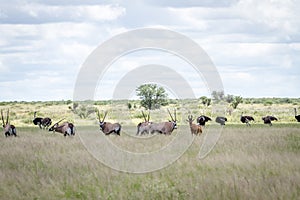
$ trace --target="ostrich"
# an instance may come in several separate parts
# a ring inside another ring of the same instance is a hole
[[[206,116],[202,115],[197,118],[197,123],[202,126],[205,126],[205,123],[212,120],[210,119],[212,118],[210,118]]]
[[[39,125],[40,128],[43,128],[41,126],[41,122],[43,118],[39,117],[36,117],[36,112],[37,114],[36,110],[34,113],[34,117],[33,121],[34,125]]]
[[[277,121],[279,120],[275,117],[271,116],[264,116],[266,117],[262,117],[262,119],[264,122],[264,124],[270,124],[268,125],[272,126],[272,121]]]
[[[36,112],[37,114],[36,110],[34,113],[34,117],[33,121],[34,125],[38,125],[40,128],[40,129],[44,128],[48,128],[52,123],[52,120],[50,118],[46,117],[47,118],[36,117]]]
[[[243,112],[241,115],[240,121],[243,123],[246,123],[247,127],[248,126],[252,125],[248,122],[253,121],[254,121],[254,118],[251,116],[243,116]]]
[[[295,118],[299,123],[300,121],[300,115],[297,115],[297,111],[295,107],[294,109],[295,113]]]
[[[219,117],[216,117],[215,121],[221,125],[225,125],[225,123],[227,120],[227,118],[226,117],[222,117],[218,116]]]

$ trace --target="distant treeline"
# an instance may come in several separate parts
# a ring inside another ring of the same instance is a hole
[[[243,103],[248,104],[262,104],[266,105],[279,104],[291,104],[296,105],[300,104],[300,98],[278,98],[272,97],[274,98],[243,98]]]
[[[242,103],[247,104],[262,104],[266,105],[279,104],[287,104],[300,105],[300,98],[288,98],[268,97],[264,97],[262,98],[241,98],[243,99]],[[4,101],[0,102],[0,106],[10,105],[17,104],[29,104],[27,105],[34,104],[42,104],[46,106],[57,105],[68,105],[73,103],[73,101],[71,100],[58,100],[54,101]],[[86,100],[85,103],[96,105],[107,105],[113,103],[127,103],[128,101],[137,103],[141,100],[94,100],[96,101],[90,100]],[[168,99],[169,103],[172,104],[176,104],[177,100],[179,99]],[[184,99],[179,100],[184,103],[185,99]],[[188,101],[193,99],[186,99]],[[196,100],[198,99],[194,99],[192,100]]]

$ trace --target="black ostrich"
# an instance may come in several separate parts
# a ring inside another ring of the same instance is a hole
[[[300,122],[300,115],[297,115],[297,111],[295,107],[294,109],[295,113],[295,120],[296,118],[297,122]]]
[[[197,123],[202,126],[205,126],[205,123],[212,120],[210,119],[212,118],[210,118],[206,116],[202,115],[197,118]]]
[[[226,117],[222,117],[218,116],[219,117],[216,117],[215,121],[221,125],[225,125],[225,123],[227,120],[227,118]]]
[[[52,123],[52,120],[50,118],[46,117],[47,118],[36,117],[36,112],[34,112],[34,119],[33,121],[34,125],[38,125],[40,128],[40,129],[44,128],[48,128]]]
[[[241,115],[240,121],[243,123],[246,123],[247,127],[248,126],[252,125],[248,122],[253,121],[254,121],[254,118],[251,116],[243,116],[243,112]]]
[[[39,117],[36,117],[36,112],[34,112],[34,120],[33,121],[34,125],[39,125],[40,129],[41,127],[41,122],[43,118]]]
[[[262,117],[262,119],[264,122],[264,124],[270,124],[268,125],[272,126],[272,121],[277,121],[279,120],[275,117],[271,116],[264,116],[266,117]]]

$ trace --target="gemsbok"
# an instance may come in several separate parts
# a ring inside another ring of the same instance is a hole
[[[7,111],[6,122],[4,121],[3,110],[1,110],[1,115],[4,131],[4,133],[6,137],[11,136],[15,136],[16,138],[17,134],[16,127],[13,125],[9,123],[9,108]]]
[[[145,133],[145,132],[148,133],[149,133],[150,125],[153,123],[151,122],[150,121],[150,110],[148,113],[147,118],[146,116],[142,110],[143,119],[144,117],[144,122],[140,122],[137,126],[137,131],[136,135],[141,135]]]
[[[74,124],[69,122],[65,122],[61,124],[58,124],[63,120],[65,119],[61,119],[61,120],[57,122],[52,126],[49,129],[49,131],[57,132],[61,133],[65,136],[74,136],[75,134],[75,128]]]
[[[115,133],[120,136],[121,129],[121,125],[118,123],[114,123],[106,122],[104,121],[106,117],[108,112],[106,111],[102,120],[101,119],[99,111],[97,111],[98,115],[99,124],[100,128],[105,135],[108,135],[112,133]]]
[[[167,122],[155,123],[154,122],[149,125],[149,131],[152,135],[155,132],[161,133],[162,134],[169,135],[174,131],[172,130],[177,129],[177,123],[176,114],[176,110],[174,110],[174,119],[172,116],[169,110],[168,111],[168,112],[171,118],[172,119]]]
[[[48,117],[42,118],[40,117],[36,117],[36,112],[37,114],[36,110],[34,113],[34,117],[33,121],[34,125],[38,125],[40,128],[41,129],[45,128],[46,129],[52,124],[52,120]]]
[[[200,135],[202,133],[202,129],[201,125],[195,124],[193,124],[193,122],[194,120],[192,115],[189,115],[187,121],[188,123],[189,121],[189,124],[192,136],[193,134],[196,135]]]

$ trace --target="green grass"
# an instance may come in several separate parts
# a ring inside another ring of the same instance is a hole
[[[266,125],[256,124],[249,128],[244,125],[227,125],[223,130],[222,136],[213,150],[205,159],[199,160],[197,156],[208,128],[214,129],[214,126],[206,127],[202,136],[196,137],[194,142],[181,158],[171,165],[161,170],[144,174],[134,174],[118,172],[102,164],[89,154],[81,142],[78,133],[101,133],[96,126],[77,127],[78,134],[73,137],[64,138],[61,134],[40,130],[36,127],[18,127],[19,138],[0,136],[0,199],[298,199],[300,195],[300,130],[300,124],[277,123],[270,127]],[[108,136],[110,140],[121,147],[134,151],[139,149],[139,140],[135,140],[124,134],[120,137]],[[149,149],[158,147],[167,143],[171,138],[163,135],[157,135],[152,140],[148,140]],[[136,126],[129,126],[125,128],[134,134]],[[188,126],[182,126],[182,131],[188,131]],[[175,137],[177,132],[175,131],[171,137]]]
[[[274,115],[280,120],[273,123],[291,123],[295,122],[294,113],[294,108],[296,108],[300,111],[299,104],[295,105],[292,103],[282,103],[280,104],[274,103],[270,105],[265,105],[262,103],[241,103],[234,111],[227,102],[223,106],[215,105],[207,107],[202,105],[198,99],[187,99],[185,100],[172,100],[172,104],[163,107],[159,110],[155,110],[151,111],[151,120],[156,121],[164,121],[170,118],[167,111],[167,108],[172,109],[177,108],[178,122],[179,125],[185,125],[186,121],[187,115],[191,114],[195,117],[204,114],[215,120],[216,115],[213,111],[213,107],[219,107],[224,110],[224,114],[228,119],[228,124],[240,124],[240,116],[242,112],[246,115],[252,115],[255,119],[254,125],[262,124],[261,117],[268,115]],[[46,116],[50,117],[55,122],[63,118],[69,121],[74,122],[78,125],[92,125],[96,124],[97,119],[94,114],[89,115],[86,119],[80,119],[78,115],[73,114],[69,107],[72,107],[71,101],[56,102],[0,102],[0,109],[10,109],[10,122],[18,127],[33,127],[32,121],[34,111],[37,111],[37,116],[45,117]],[[137,101],[133,101],[137,108],[128,109],[127,103],[132,101],[121,100],[119,101],[110,101],[86,102],[89,106],[93,106],[102,112],[109,111],[107,118],[108,121],[119,122],[123,125],[135,125],[143,120],[141,113],[142,109]],[[274,102],[279,100],[273,99]],[[292,100],[296,101],[297,99]]]

